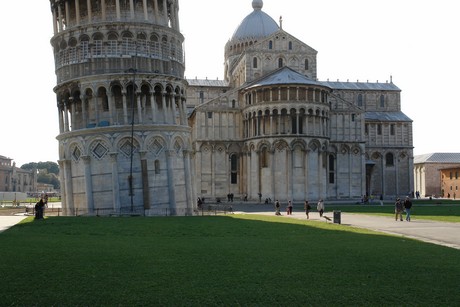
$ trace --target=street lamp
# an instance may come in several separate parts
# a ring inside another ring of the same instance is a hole
[[[135,53],[133,59],[133,67],[127,70],[128,73],[132,73],[133,77],[132,89],[131,102],[132,111],[131,116],[131,146],[130,151],[131,149],[130,156],[130,174],[128,177],[129,188],[129,192],[131,208],[131,212],[135,211],[134,210],[134,206],[133,199],[134,195],[133,180],[133,166],[134,144],[134,123],[135,109],[134,107],[135,103],[136,89],[137,57],[137,42],[135,45]]]

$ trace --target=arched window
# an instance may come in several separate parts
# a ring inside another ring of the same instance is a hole
[[[155,160],[154,164],[154,168],[155,174],[160,174],[160,162],[159,160]]]
[[[387,153],[385,157],[386,162],[386,166],[394,166],[394,157],[392,153]]]
[[[231,172],[230,176],[231,184],[237,184],[238,172],[238,158],[237,154],[233,154],[230,156]]]
[[[283,64],[283,60],[284,59],[280,58],[278,60],[278,67],[280,68],[284,66]]]
[[[270,50],[273,49],[273,41],[270,40],[269,43],[269,48]]]
[[[334,182],[335,184],[335,160],[334,155],[329,155],[329,162],[328,160],[329,168],[329,183],[333,184]]]
[[[289,43],[289,48],[288,46],[289,50],[291,50],[293,49],[293,45],[291,41]]]
[[[268,167],[268,151],[266,147],[265,147],[261,150],[260,157],[260,164],[261,168],[265,168]]]
[[[310,69],[309,68],[309,63],[308,59],[305,59],[304,68],[306,70]]]
[[[258,61],[257,57],[254,57],[253,60],[253,68],[258,68]]]

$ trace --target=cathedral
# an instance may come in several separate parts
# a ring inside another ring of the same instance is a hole
[[[239,25],[225,47],[225,80],[188,80],[187,95],[188,106],[194,107],[189,119],[192,130],[193,159],[196,176],[194,183],[197,195],[207,198],[225,197],[228,193],[253,199],[264,198],[298,201],[324,199],[333,200],[358,199],[365,195],[373,195],[388,198],[410,193],[413,189],[413,159],[412,120],[401,111],[400,90],[392,81],[384,83],[325,81],[317,81],[317,51],[283,29],[281,18],[279,24],[263,11],[263,0],[253,0],[252,4],[253,10]]]
[[[387,198],[409,193],[413,186],[412,120],[401,111],[400,90],[393,82],[373,83],[320,81],[317,76],[317,51],[283,29],[281,19],[279,24],[263,11],[263,0],[252,0],[252,10],[237,28],[225,46],[224,80],[185,79],[184,39],[179,26],[179,0],[50,0],[53,29],[51,41],[55,61],[56,85],[54,89],[59,120],[59,158],[63,211],[65,215],[100,215],[123,214],[166,215],[194,215],[198,196],[213,201],[228,195],[255,200],[268,198],[298,202],[305,200],[353,200],[364,195],[382,195]]]

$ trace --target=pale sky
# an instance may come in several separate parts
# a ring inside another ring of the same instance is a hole
[[[460,22],[456,0],[422,1],[408,0],[264,0],[263,10],[277,22],[283,16],[283,29],[318,51],[318,78],[322,81],[328,80],[386,82],[392,76],[393,82],[401,89],[402,111],[413,120],[414,155],[434,152],[460,152],[460,139],[457,134],[457,114],[459,110],[460,96],[457,92],[460,79],[454,73],[460,71],[460,49],[459,38]],[[58,143],[56,139],[59,130],[56,100],[53,90],[56,80],[52,50],[49,42],[53,34],[49,0],[27,0],[22,1],[3,1],[0,13],[0,25],[2,40],[0,67],[3,78],[1,84],[2,89],[0,127],[2,134],[0,146],[0,155],[12,158],[19,166],[29,162],[58,161]],[[180,0],[180,20],[181,30],[185,38],[186,78],[223,79],[224,47],[241,21],[252,12],[252,0]]]

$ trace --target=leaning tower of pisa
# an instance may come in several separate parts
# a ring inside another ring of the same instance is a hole
[[[59,161],[61,173],[61,186],[63,210],[66,215],[107,215],[111,214],[188,215],[193,213],[195,195],[192,186],[192,172],[190,152],[191,131],[187,121],[185,93],[183,36],[179,26],[179,0],[50,0],[54,34],[51,40],[55,60],[57,109],[59,114]]]

